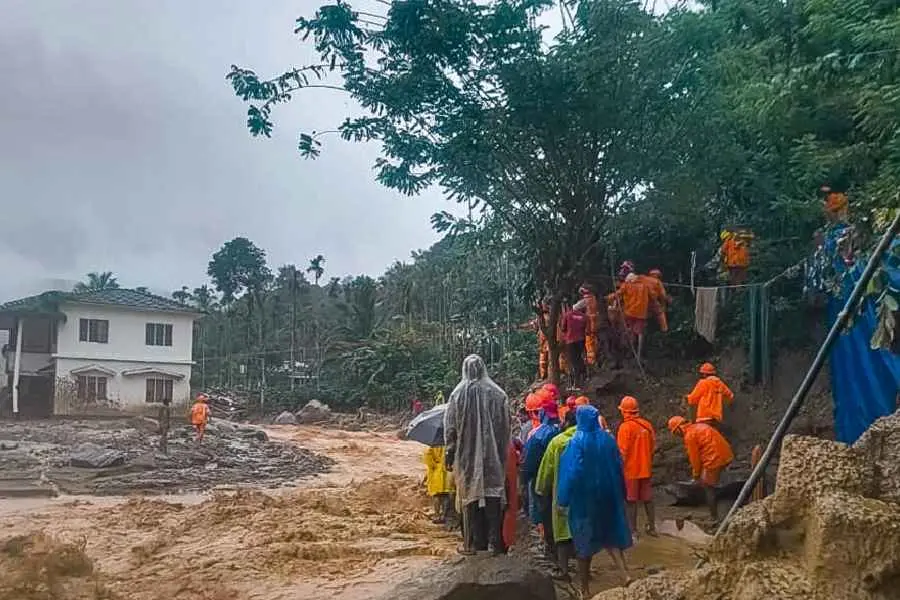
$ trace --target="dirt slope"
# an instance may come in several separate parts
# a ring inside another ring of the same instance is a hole
[[[900,448],[900,413],[878,420],[854,446],[806,437],[788,436],[784,442],[775,494],[740,510],[726,532],[711,545],[707,565],[683,575],[665,574],[641,580],[630,587],[601,593],[594,600],[747,600],[768,597],[784,600],[818,599],[883,600],[900,598],[900,468],[896,461]]]

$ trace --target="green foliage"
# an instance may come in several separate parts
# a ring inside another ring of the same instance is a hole
[[[265,263],[265,252],[257,247],[247,238],[239,237],[225,243],[222,248],[213,255],[209,263],[207,273],[211,278],[217,290],[222,294],[224,302],[232,302],[236,296],[246,291],[262,291],[271,278],[271,273]]]
[[[79,293],[84,292],[112,289],[116,289],[120,287],[118,281],[111,271],[101,272],[102,273],[92,272],[88,273],[86,281],[77,283],[73,288],[73,292]]]

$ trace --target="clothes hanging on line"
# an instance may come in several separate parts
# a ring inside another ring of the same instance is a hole
[[[696,297],[695,302],[695,329],[698,334],[712,344],[715,340],[717,323],[719,287],[697,287],[695,290]]]

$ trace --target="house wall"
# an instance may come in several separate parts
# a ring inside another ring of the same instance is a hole
[[[189,399],[192,361],[193,315],[187,314],[132,310],[116,307],[67,304],[61,308],[67,319],[58,326],[54,412],[62,415],[85,411],[85,406],[77,401],[75,384],[76,378],[70,371],[93,366],[110,371],[112,375],[100,373],[81,373],[85,375],[98,375],[107,377],[107,402],[101,407],[128,411],[139,410],[146,405],[146,378],[166,378],[161,375],[136,375],[124,376],[123,372],[138,369],[155,368],[184,377],[173,381],[173,404],[187,403]],[[108,343],[79,342],[80,319],[103,319],[109,321]],[[146,323],[164,323],[173,325],[172,346],[152,346],[146,344]]]
[[[54,403],[54,414],[64,415],[89,412],[93,409],[110,409],[126,411],[138,411],[146,405],[146,378],[165,378],[161,375],[122,375],[124,371],[154,367],[161,368],[168,372],[184,375],[182,379],[173,379],[173,404],[188,404],[190,397],[190,385],[191,365],[178,364],[150,363],[143,361],[108,361],[89,359],[67,359],[59,358],[57,362],[57,380]],[[94,375],[107,377],[107,401],[88,406],[78,402],[76,397],[75,376],[71,375],[71,371],[91,366],[98,366],[113,372],[114,376],[98,372],[82,373],[86,375]]]
[[[58,358],[77,358],[118,360],[175,364],[192,364],[193,315],[187,314],[129,310],[116,307],[66,304],[62,308],[67,320],[58,326],[57,353]],[[109,343],[79,342],[79,323],[81,318],[92,319],[104,319],[109,321]],[[145,344],[145,327],[146,323],[167,323],[173,325],[173,346],[149,346]]]

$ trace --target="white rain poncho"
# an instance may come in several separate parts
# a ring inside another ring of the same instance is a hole
[[[505,460],[511,433],[510,416],[507,394],[488,377],[483,359],[476,355],[470,355],[463,361],[462,380],[451,393],[444,419],[444,435],[447,458],[452,462],[455,475],[459,502],[463,506],[476,502],[483,507],[485,498],[499,498],[505,503]]]

